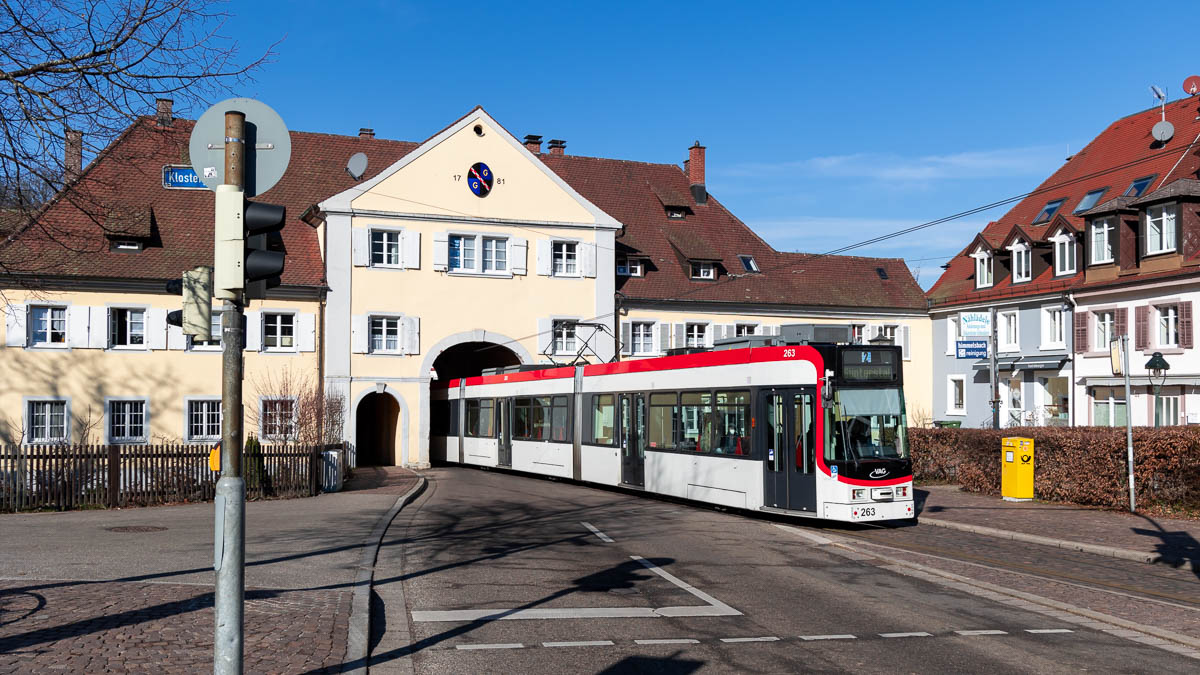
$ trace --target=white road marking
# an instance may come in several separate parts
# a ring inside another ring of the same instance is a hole
[[[800,635],[800,639],[807,641],[828,640],[841,640],[856,639],[856,636],[851,634],[833,634],[831,635]]]
[[[667,607],[654,610],[658,615],[675,617],[690,616],[721,616],[742,615],[742,613],[674,576],[646,559],[636,555],[630,557],[668,581],[707,603],[710,607]]]
[[[657,618],[661,616],[652,608],[626,607],[614,607],[610,608],[547,608],[525,609],[476,609],[433,611],[413,611],[411,615],[414,622],[465,622],[489,620],[562,619],[622,618]]]
[[[901,632],[899,633],[882,633],[878,635],[883,638],[895,638],[918,637],[932,637],[932,634],[925,632]]]
[[[1074,631],[1070,629],[1060,628],[1055,629],[1026,629],[1026,632],[1034,634],[1042,634],[1065,633],[1070,633]]]
[[[589,530],[605,543],[614,543],[613,539],[598,529],[588,522],[582,522],[580,523]]]
[[[563,642],[546,642],[542,643],[544,647],[574,647],[597,646],[614,646],[614,642],[607,640],[599,640],[597,641],[585,641]]]
[[[496,649],[517,649],[525,647],[520,643],[498,643],[496,644],[482,644],[460,645],[455,646],[457,650],[473,650]]]
[[[780,640],[780,637],[768,636],[762,637],[752,637],[730,638],[722,638],[720,642],[729,643],[760,642],[771,642]]]
[[[698,644],[700,640],[689,638],[680,638],[678,639],[649,639],[635,640],[635,643],[641,645],[677,644]]]
[[[1001,630],[959,630],[954,633],[963,636],[975,636],[998,635],[1004,635],[1009,634],[1005,631]]]
[[[823,546],[835,543],[834,540],[796,527],[780,524],[775,524],[775,527],[809,540],[815,545]]]

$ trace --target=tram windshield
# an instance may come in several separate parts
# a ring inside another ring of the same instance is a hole
[[[870,388],[866,389],[839,389],[834,394],[834,404],[829,413],[832,423],[831,438],[826,450],[826,459],[832,461],[870,459],[908,459],[905,412],[902,391],[898,388]]]

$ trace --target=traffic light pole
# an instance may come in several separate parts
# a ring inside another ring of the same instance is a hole
[[[243,670],[243,658],[245,527],[245,484],[242,474],[243,407],[242,398],[243,368],[243,306],[239,291],[223,302],[222,321],[222,417],[221,476],[216,486],[215,563],[216,568],[214,671],[216,675],[240,675]],[[244,137],[245,115],[240,112],[225,112],[225,184],[234,186],[240,191],[244,186]],[[218,209],[217,218],[223,217]]]

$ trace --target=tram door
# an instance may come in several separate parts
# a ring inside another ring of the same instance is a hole
[[[816,512],[815,423],[815,391],[810,389],[773,389],[760,392],[759,417],[765,422],[760,427],[766,453],[764,460],[764,504],[769,507],[789,510]]]
[[[497,404],[495,409],[498,441],[498,465],[502,467],[512,467],[512,451],[510,421],[511,399],[497,399]]]
[[[646,411],[645,397],[640,394],[622,394],[620,398],[621,436],[622,458],[621,483],[644,487],[645,461]]]

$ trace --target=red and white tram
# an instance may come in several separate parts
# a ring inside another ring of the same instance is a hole
[[[899,347],[829,344],[742,348],[624,362],[508,372],[450,381],[433,392],[431,448],[434,460],[506,469],[629,488],[730,507],[854,522],[915,518]]]

